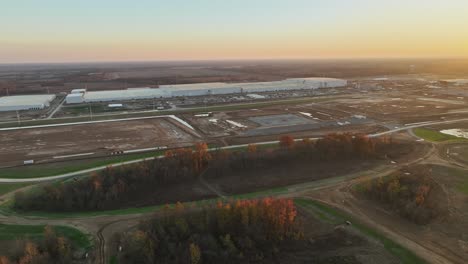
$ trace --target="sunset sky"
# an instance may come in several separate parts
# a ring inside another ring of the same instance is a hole
[[[22,62],[130,61],[212,59],[324,58],[412,57],[468,57],[468,0],[245,0],[226,1],[222,0],[52,0],[3,0],[0,6],[0,63]]]

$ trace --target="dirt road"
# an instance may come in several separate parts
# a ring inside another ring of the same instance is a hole
[[[287,187],[280,195],[290,197],[307,197],[316,199],[347,212],[375,229],[380,231],[389,238],[413,251],[418,255],[426,259],[430,263],[461,263],[458,256],[444,249],[437,250],[427,245],[415,238],[402,233],[396,228],[391,228],[391,223],[382,223],[369,216],[366,211],[361,210],[350,192],[350,188],[356,183],[364,179],[368,179],[383,176],[409,165],[424,162],[432,159],[437,156],[435,146],[431,145],[427,152],[413,156],[411,160],[400,164],[389,164],[378,167],[371,170],[354,174],[296,185]],[[147,213],[143,214],[117,215],[105,215],[88,217],[66,218],[62,219],[20,216],[12,215],[0,215],[0,222],[7,224],[17,224],[34,225],[39,224],[62,225],[71,226],[93,235],[96,247],[95,254],[95,262],[105,264],[109,259],[109,243],[114,233],[125,231],[137,225],[140,220],[150,217],[154,217],[155,213]],[[438,157],[437,159],[441,162],[444,160]],[[209,186],[209,182],[204,182]]]

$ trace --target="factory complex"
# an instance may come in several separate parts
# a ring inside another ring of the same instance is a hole
[[[244,94],[260,92],[267,92],[311,89],[326,88],[343,87],[347,85],[347,80],[328,78],[299,78],[297,79],[287,79],[282,81],[270,82],[244,83],[207,83],[191,84],[169,85],[163,85],[158,88],[131,88],[124,90],[94,91],[87,91],[84,89],[74,89],[66,98],[66,104],[74,104],[96,102],[121,101],[128,100],[180,97],[200,96],[232,94]]]
[[[65,104],[97,103],[101,102],[124,101],[144,99],[174,98],[216,95],[243,94],[253,98],[262,98],[262,96],[253,93],[283,91],[306,90],[325,88],[345,87],[348,84],[346,80],[330,78],[295,78],[272,82],[232,83],[202,83],[192,84],[162,85],[158,88],[130,88],[122,90],[88,91],[85,89],[74,89],[65,97]],[[28,110],[41,110],[49,107],[51,103],[57,96],[49,93],[44,95],[24,95],[6,96],[0,97],[0,112]]]
[[[44,95],[28,95],[8,96],[0,97],[0,111],[10,111],[31,110],[40,110],[46,108],[50,106],[50,102],[54,100],[56,96],[52,94],[48,94]]]

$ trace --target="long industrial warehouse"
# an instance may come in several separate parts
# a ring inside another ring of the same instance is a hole
[[[246,93],[297,90],[344,87],[348,84],[346,80],[327,78],[298,78],[296,79],[287,79],[282,81],[270,82],[244,83],[206,83],[192,84],[170,85],[163,85],[158,88],[133,88],[125,90],[97,91],[88,92],[82,89],[73,90],[66,98],[66,103],[70,104],[94,102],[99,102],[118,101],[144,99],[160,98],[181,97],[215,95]]]
[[[38,110],[43,109],[49,106],[51,101],[55,100],[55,95],[48,94],[46,95],[30,95],[8,96],[0,97],[0,111],[9,111],[30,110]]]

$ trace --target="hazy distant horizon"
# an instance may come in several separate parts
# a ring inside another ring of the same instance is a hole
[[[190,59],[144,60],[133,60],[123,61],[119,60],[99,61],[44,61],[6,62],[0,62],[0,66],[19,65],[75,65],[114,64],[180,64],[187,63],[185,64],[198,63],[233,63],[237,62],[246,63],[252,62],[253,63],[260,63],[277,62],[281,63],[294,62],[344,62],[359,61],[359,62],[372,61],[445,61],[449,60],[454,61],[468,61],[468,56],[462,56],[460,57],[353,57],[348,57],[312,58],[244,58],[236,59],[230,58],[222,59]]]
[[[307,58],[323,59],[350,58],[468,57],[468,35],[465,28],[468,23],[468,2],[463,0],[390,1],[378,0],[323,1],[293,0],[218,1],[210,0],[191,1],[175,0],[145,0],[139,1],[111,0],[93,1],[89,0],[75,1],[46,0],[41,1],[22,0],[3,2],[0,23],[4,25],[0,39],[0,63],[41,63],[100,62],[188,60],[302,59]]]

